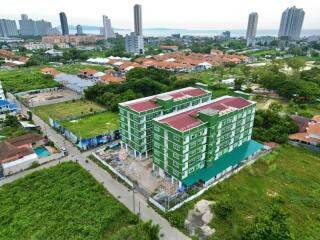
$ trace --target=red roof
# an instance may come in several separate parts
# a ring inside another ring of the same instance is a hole
[[[159,105],[155,103],[155,101],[158,97],[163,96],[170,96],[174,98],[175,99],[177,99],[185,97],[190,97],[190,96],[194,97],[203,95],[209,92],[199,88],[186,88],[178,91],[173,92],[165,94],[161,94],[153,96],[152,98],[146,99],[141,99],[141,101],[136,101],[138,102],[128,104],[127,106],[131,109],[138,112],[142,112],[145,111],[159,107]]]
[[[203,122],[197,118],[196,119],[196,115],[202,110],[207,109],[217,110],[220,111],[225,110],[231,107],[239,109],[250,105],[252,104],[248,101],[244,99],[235,97],[228,97],[230,98],[226,98],[213,102],[208,102],[208,104],[201,106],[185,112],[179,113],[173,116],[168,117],[160,120],[159,122],[168,124],[170,126],[180,131],[185,131],[201,124]]]
[[[135,111],[140,112],[146,111],[152,109],[159,107],[159,105],[152,101],[148,100],[144,101],[143,101],[135,103],[129,104],[128,107]]]

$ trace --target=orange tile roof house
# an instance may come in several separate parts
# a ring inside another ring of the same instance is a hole
[[[312,121],[309,122],[305,132],[301,133],[302,132],[289,135],[289,139],[296,142],[305,144],[310,145],[318,145],[320,142],[320,121],[318,122],[317,123],[318,117],[319,116],[315,116],[312,120]]]
[[[123,79],[119,77],[114,76],[110,74],[107,74],[101,77],[101,82],[107,84],[113,83],[117,83],[119,84],[125,81],[123,80],[125,79]]]
[[[33,149],[33,148],[44,145],[47,141],[41,135],[37,134],[29,134],[6,140],[0,143],[0,163],[2,166],[5,175],[9,175],[15,172],[18,172],[28,167],[25,166],[30,166],[32,162],[38,159],[38,156]]]
[[[94,69],[83,69],[79,71],[78,75],[79,77],[88,79],[93,78],[95,73],[96,73],[98,72]]]
[[[60,72],[55,69],[56,68],[51,68],[47,67],[45,69],[44,67],[41,71],[43,74],[48,75],[55,76],[59,74]]]

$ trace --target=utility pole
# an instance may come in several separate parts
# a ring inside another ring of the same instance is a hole
[[[135,215],[135,195],[134,186],[132,190],[133,194],[133,209]]]
[[[141,214],[140,201],[139,202],[139,216],[141,219]]]

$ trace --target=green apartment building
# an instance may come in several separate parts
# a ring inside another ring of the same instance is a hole
[[[251,139],[252,130],[255,112],[255,103],[242,98],[226,96],[203,103],[188,109],[158,117],[153,120],[153,170],[159,171],[159,175],[163,177],[171,177],[172,182],[177,182],[181,185],[190,186],[196,183],[201,182],[207,184],[229,172],[244,160],[248,158],[262,148],[262,145],[252,140]]]
[[[198,87],[190,87],[177,90],[161,94],[125,102],[119,104],[119,105],[121,140],[122,147],[129,151],[133,151],[134,156],[137,157],[147,156],[148,151],[152,150],[152,141],[153,137],[152,133],[153,129],[152,124],[152,120],[157,117],[201,104],[210,100],[211,98],[211,93],[205,89],[206,85],[199,84]]]

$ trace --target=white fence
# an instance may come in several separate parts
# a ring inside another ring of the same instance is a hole
[[[93,152],[92,155],[104,165],[110,169],[110,170],[124,181],[132,188],[134,187],[133,183],[126,177],[121,174],[115,169],[110,165],[101,159],[98,155]]]
[[[157,201],[150,197],[149,199],[149,203],[150,202],[164,212],[169,212],[174,211],[182,206],[186,203],[193,200],[194,199],[201,195],[209,189],[214,186],[228,178],[233,175],[237,173],[242,169],[247,166],[253,164],[258,158],[261,154],[261,153],[257,154],[256,154],[248,158],[242,166],[238,167],[227,173],[222,177],[209,184],[204,188],[195,194],[187,198],[178,204],[171,208],[167,210],[166,208],[157,202]]]

